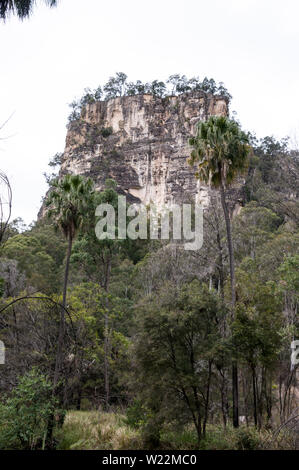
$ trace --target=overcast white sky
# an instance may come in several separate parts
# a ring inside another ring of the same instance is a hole
[[[34,220],[47,187],[42,173],[48,171],[47,162],[57,152],[63,150],[66,131],[66,122],[69,111],[68,104],[76,97],[80,97],[86,85],[93,88],[104,82],[117,71],[123,71],[133,80],[139,79],[147,81],[157,78],[164,79],[174,73],[212,77],[218,81],[223,81],[233,96],[232,109],[236,110],[244,128],[256,132],[258,136],[271,135],[282,137],[299,129],[298,103],[299,99],[298,77],[299,73],[298,49],[299,43],[299,0],[149,0],[61,0],[55,10],[39,5],[30,19],[23,22],[11,17],[5,24],[0,23],[0,124],[14,112],[8,124],[1,131],[0,138],[12,136],[0,142],[0,168],[8,173],[13,189],[13,217],[21,216],[27,224]]]

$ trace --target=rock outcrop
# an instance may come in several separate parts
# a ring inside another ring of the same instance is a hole
[[[209,200],[209,189],[195,178],[194,169],[189,166],[186,160],[190,153],[188,139],[195,131],[195,126],[199,120],[207,119],[211,115],[226,115],[228,110],[227,100],[220,96],[208,95],[202,92],[194,92],[164,98],[160,98],[149,95],[140,95],[119,97],[108,101],[101,101],[88,105],[83,109],[80,120],[70,123],[66,139],[66,145],[62,160],[60,174],[71,173],[89,176],[95,181],[97,189],[103,189],[106,178],[112,178],[116,181],[119,192],[127,195],[129,201],[140,201],[146,204],[153,203],[161,207],[164,203],[197,201],[207,205]]]

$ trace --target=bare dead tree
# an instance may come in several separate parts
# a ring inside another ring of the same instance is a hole
[[[12,205],[12,191],[11,186],[9,180],[7,176],[4,172],[0,170],[0,245],[3,241],[4,235],[6,230],[8,226],[11,215]]]
[[[3,241],[4,235],[8,225],[11,216],[12,202],[12,192],[10,183],[8,178],[6,174],[0,169],[0,246]],[[0,126],[0,132],[12,117],[14,113],[12,113]],[[6,137],[1,136],[0,140],[4,140],[10,137],[8,136],[4,136]]]

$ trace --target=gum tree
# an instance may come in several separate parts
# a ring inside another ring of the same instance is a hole
[[[110,370],[109,359],[111,347],[111,330],[109,318],[111,307],[109,299],[110,295],[110,285],[112,265],[118,254],[123,243],[119,240],[106,238],[98,239],[95,232],[95,218],[93,218],[87,231],[79,237],[74,246],[74,251],[71,261],[77,264],[89,279],[98,284],[105,291],[104,328],[104,371],[105,393],[105,407],[109,410],[110,396]],[[97,206],[101,204],[109,204],[114,208],[117,216],[118,204],[118,195],[116,191],[116,183],[112,179],[107,179],[104,190],[94,194],[94,196],[90,201],[89,210],[93,217]]]
[[[225,313],[222,303],[216,293],[209,290],[206,285],[201,284],[196,279],[192,283],[184,285],[179,289],[171,282],[165,282],[155,294],[148,296],[138,305],[137,322],[137,336],[134,351],[133,369],[135,374],[134,386],[139,392],[139,396],[148,412],[144,427],[144,435],[158,445],[160,431],[166,422],[192,422],[197,435],[198,444],[205,435],[210,405],[213,373],[212,368],[218,354],[218,350],[221,339],[219,326]]]

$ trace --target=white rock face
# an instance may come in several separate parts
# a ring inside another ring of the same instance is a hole
[[[133,200],[138,200],[146,204],[153,203],[160,207],[165,204],[196,201],[207,205],[209,201],[209,189],[195,178],[194,171],[186,162],[190,152],[187,139],[195,133],[197,121],[206,119],[211,115],[227,115],[227,101],[222,97],[217,97],[199,92],[193,92],[161,99],[148,94],[115,98],[106,102],[98,102],[87,106],[83,112],[81,122],[72,123],[69,127],[61,172],[61,174],[68,173],[80,174],[92,177],[98,189],[103,189],[106,178],[113,178],[117,183],[119,191],[127,195]]]

